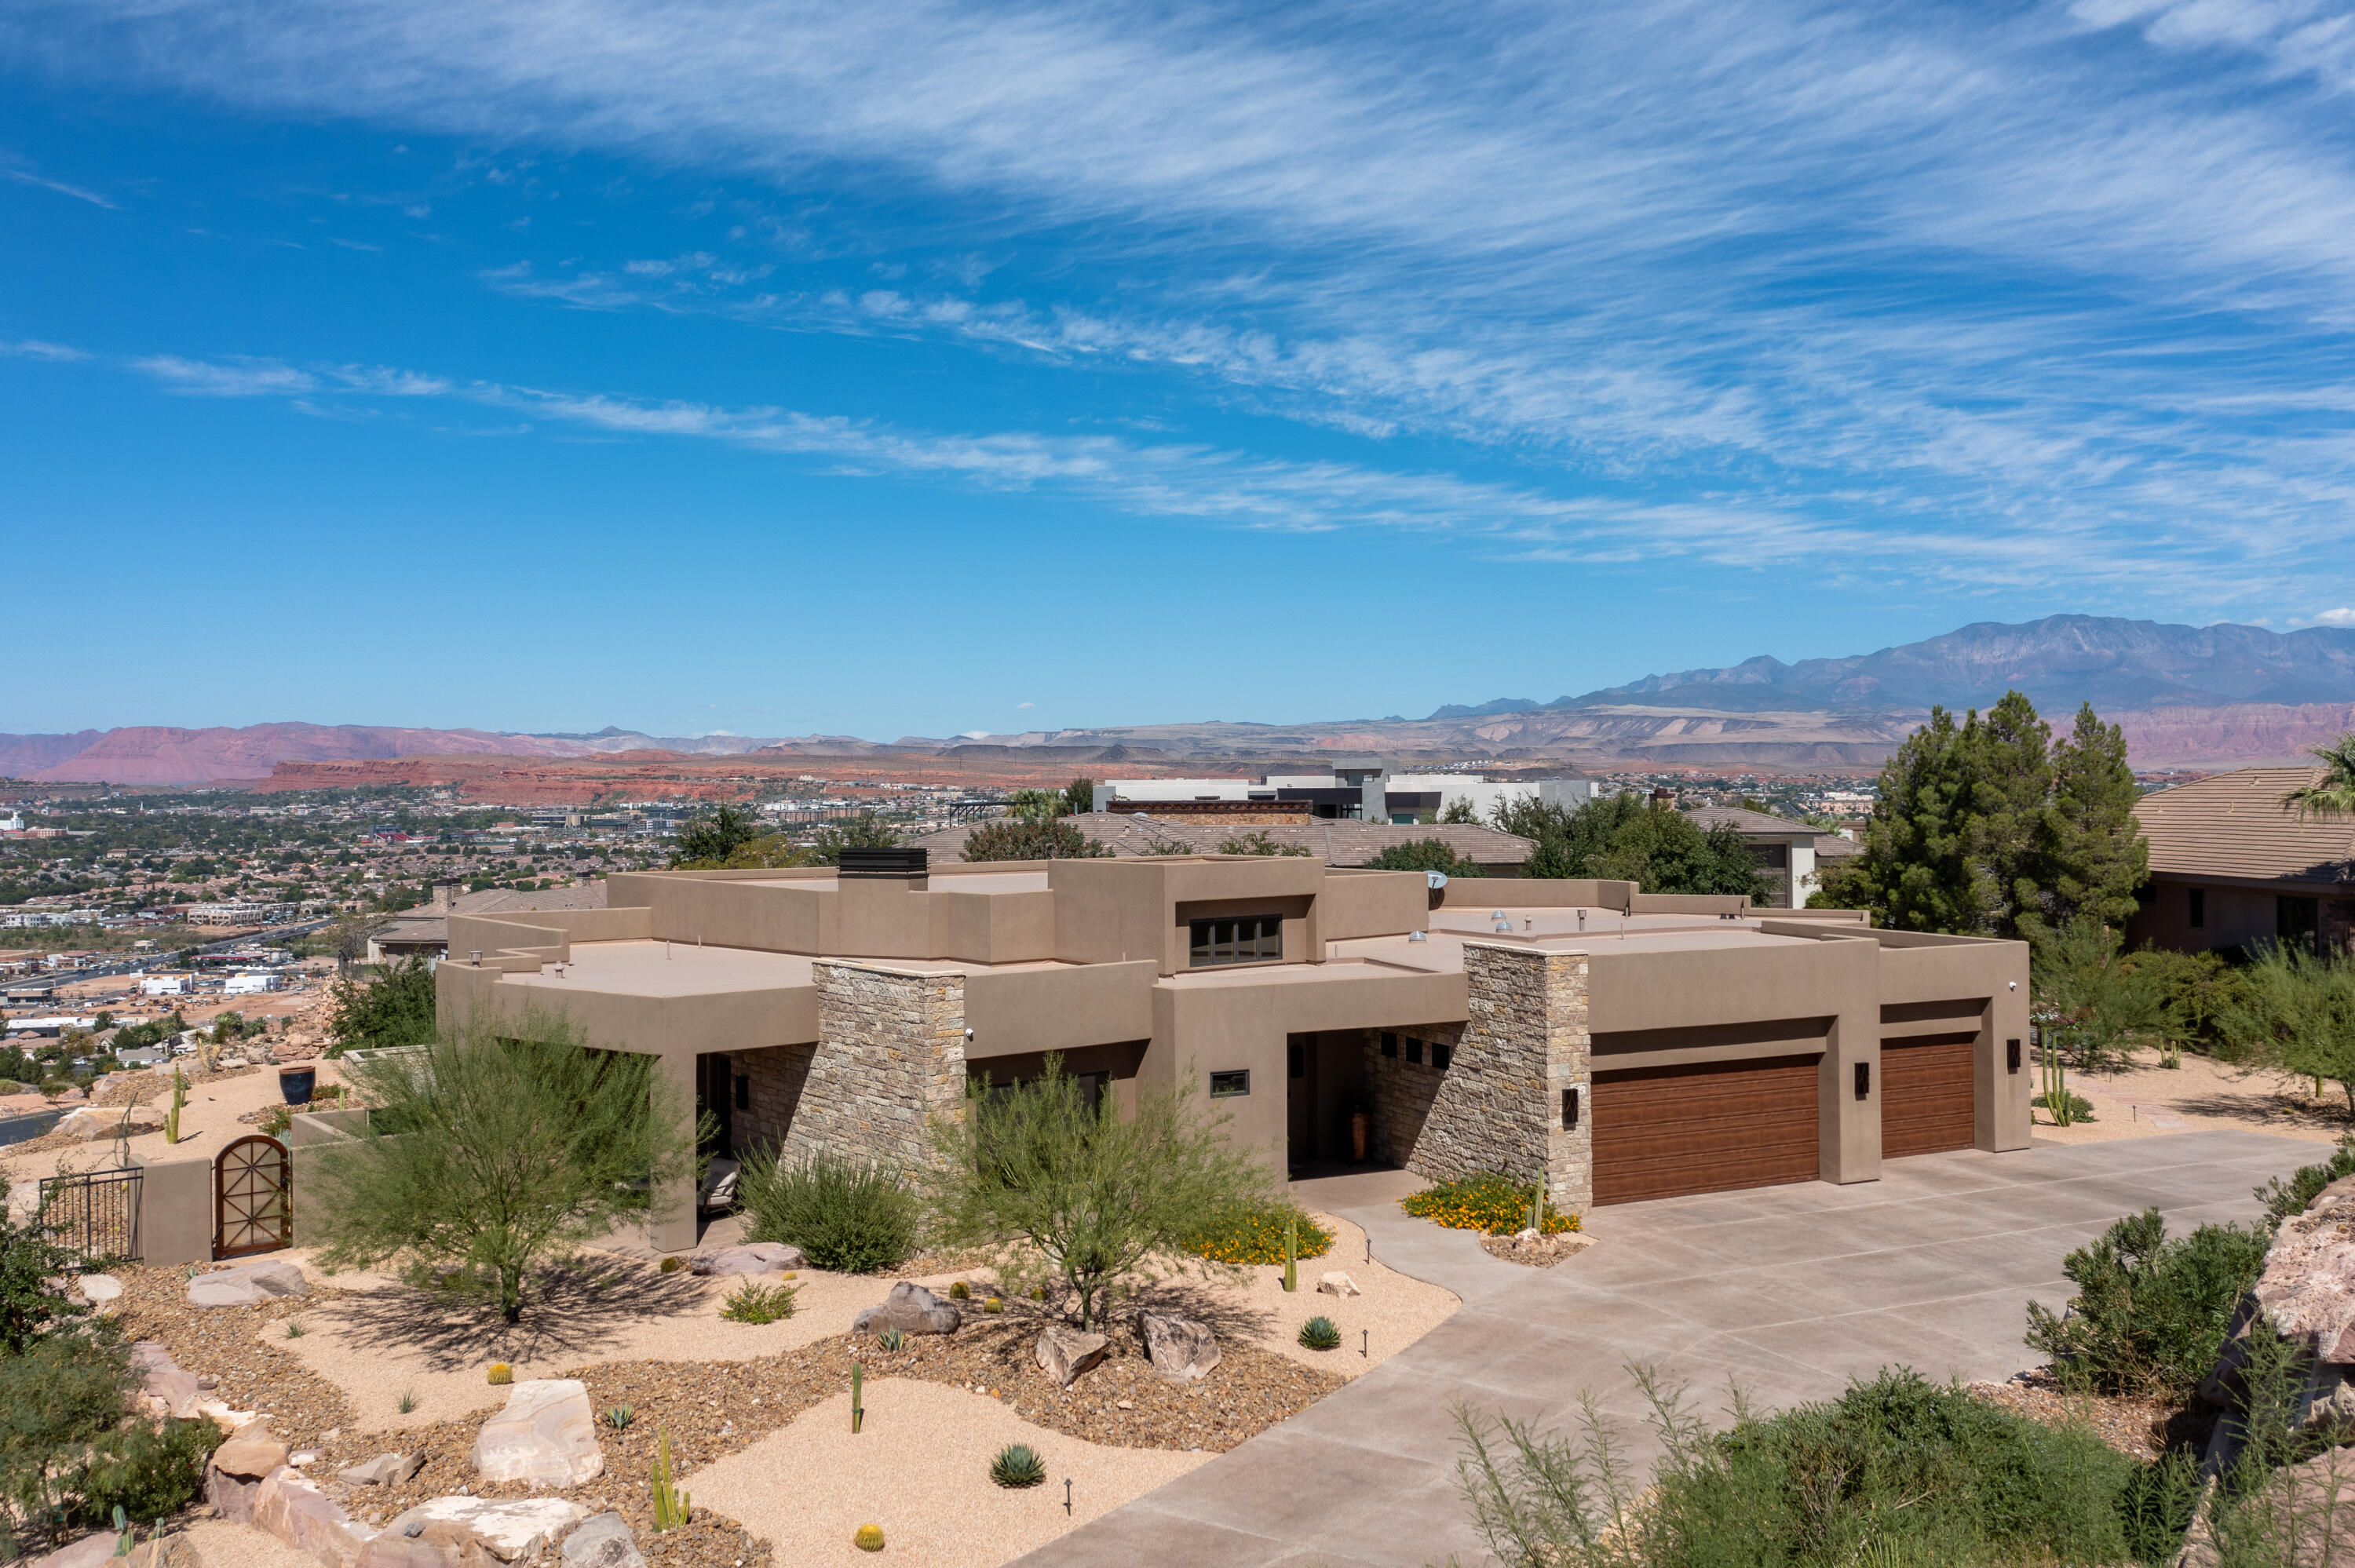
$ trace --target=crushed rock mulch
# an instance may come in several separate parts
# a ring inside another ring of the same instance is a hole
[[[1348,1380],[1251,1345],[1225,1342],[1220,1365],[1198,1383],[1179,1384],[1156,1375],[1132,1322],[1109,1324],[1107,1359],[1066,1390],[1037,1364],[1034,1343],[1049,1319],[1028,1302],[1011,1301],[1004,1316],[974,1314],[955,1336],[910,1336],[900,1351],[887,1353],[874,1339],[846,1334],[779,1355],[736,1361],[629,1361],[589,1364],[566,1372],[584,1381],[597,1421],[606,1473],[578,1489],[480,1482],[470,1461],[480,1419],[464,1419],[393,1432],[350,1432],[351,1408],[336,1386],[256,1331],[257,1325],[294,1319],[340,1292],[315,1279],[311,1296],[243,1308],[196,1308],[186,1302],[186,1268],[125,1266],[122,1318],[132,1339],[161,1341],[182,1369],[216,1381],[215,1393],[236,1408],[266,1413],[272,1433],[290,1447],[320,1454],[305,1469],[362,1521],[378,1526],[414,1504],[464,1489],[482,1497],[567,1496],[596,1511],[617,1510],[628,1520],[652,1568],[770,1568],[772,1546],[728,1518],[696,1507],[687,1526],[657,1535],[653,1529],[650,1476],[660,1437],[669,1436],[676,1478],[691,1492],[695,1471],[755,1443],[833,1395],[847,1391],[854,1361],[868,1378],[919,1378],[995,1398],[1033,1424],[1103,1446],[1220,1453],[1311,1405]],[[427,1462],[409,1482],[389,1487],[346,1486],[338,1471],[393,1449],[424,1453]],[[632,1407],[626,1426],[611,1426],[603,1414],[619,1404]],[[877,1277],[879,1300],[890,1277]]]
[[[2206,1440],[2214,1414],[2195,1404],[2187,1406],[2171,1401],[2066,1391],[2047,1367],[2023,1372],[2002,1383],[1975,1383],[1967,1390],[1980,1400],[2049,1426],[2078,1425],[2089,1428],[2111,1446],[2139,1460],[2151,1461],[2172,1450],[2197,1450]]]
[[[1480,1239],[1481,1248],[1491,1255],[1508,1262],[1538,1268],[1548,1268],[1593,1245],[1596,1238],[1576,1233],[1565,1233],[1525,1241],[1516,1234],[1484,1234]]]

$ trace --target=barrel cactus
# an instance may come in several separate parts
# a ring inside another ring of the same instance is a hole
[[[1305,1348],[1320,1351],[1327,1351],[1337,1348],[1340,1343],[1339,1330],[1328,1318],[1320,1315],[1310,1319],[1300,1330],[1297,1341]]]
[[[854,1536],[854,1543],[859,1550],[869,1552],[882,1552],[886,1544],[883,1531],[879,1525],[868,1523],[859,1526]]]
[[[512,1383],[514,1380],[513,1369],[509,1363],[501,1361],[491,1363],[487,1371],[487,1381],[490,1384],[500,1385]]]
[[[1028,1445],[1018,1443],[1006,1446],[998,1452],[990,1467],[990,1479],[1001,1488],[1018,1489],[1037,1486],[1046,1479],[1046,1471],[1042,1457]]]

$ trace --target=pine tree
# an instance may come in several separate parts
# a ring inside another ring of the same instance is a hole
[[[1928,722],[1906,739],[1881,770],[1878,802],[1866,832],[1863,852],[1846,865],[1825,873],[1822,888],[1808,901],[1813,906],[1861,907],[1874,911],[1881,924],[1896,929],[1974,932],[1981,929],[1996,894],[1975,857],[1970,805],[1976,771],[1973,744],[1945,709],[1934,706]]]
[[[2071,736],[2052,749],[2052,792],[2042,811],[2041,857],[2046,875],[2041,909],[2021,912],[2020,934],[2033,936],[2084,916],[2112,927],[2122,927],[2138,907],[2136,892],[2148,878],[2148,847],[2132,813],[2141,793],[2131,771],[2120,726],[2103,724],[2088,703],[2080,708]]]
[[[1966,717],[1962,743],[1970,776],[1966,798],[1971,854],[1986,901],[1979,930],[2006,938],[2020,936],[2022,916],[2035,918],[2051,873],[2041,856],[2044,813],[2051,786],[2051,730],[2024,694],[2009,690],[1984,716],[1974,712]]]

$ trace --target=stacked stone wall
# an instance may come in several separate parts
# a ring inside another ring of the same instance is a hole
[[[1449,1071],[1434,1065],[1435,1047],[1445,1047],[1451,1055],[1460,1047],[1465,1024],[1424,1025],[1403,1031],[1366,1031],[1363,1076],[1371,1107],[1372,1122],[1369,1153],[1374,1157],[1412,1169],[1412,1157],[1421,1141],[1431,1111]],[[1391,1054],[1383,1054],[1384,1033],[1390,1035]]]
[[[731,1109],[730,1131],[732,1145],[740,1157],[786,1146],[815,1056],[815,1045],[804,1044],[729,1053],[732,1074],[746,1078],[750,1106],[737,1106]]]
[[[1444,1073],[1430,1065],[1381,1056],[1375,1035],[1366,1051],[1378,1134],[1389,1157],[1418,1174],[1443,1181],[1495,1170],[1526,1181],[1542,1175],[1557,1206],[1582,1211],[1592,1202],[1588,955],[1471,942],[1465,945],[1468,1012]],[[1563,1091],[1576,1089],[1579,1111],[1574,1128],[1562,1127]],[[1409,1033],[1429,1041],[1439,1032],[1422,1028]]]
[[[961,1115],[965,1089],[964,975],[916,974],[842,962],[818,962],[812,967],[818,994],[819,1035],[786,1136],[788,1155],[801,1160],[821,1152],[846,1159],[917,1165],[929,1159],[929,1118]]]

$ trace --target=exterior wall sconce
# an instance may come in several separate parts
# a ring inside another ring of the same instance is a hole
[[[1854,1094],[1857,1100],[1864,1100],[1870,1097],[1871,1082],[1871,1065],[1868,1062],[1859,1062],[1854,1065]]]
[[[2009,1074],[2017,1075],[2021,1069],[2021,1041],[2017,1038],[2010,1038],[2006,1041],[2006,1052],[2007,1070]]]
[[[1574,1129],[1577,1126],[1580,1107],[1580,1091],[1575,1086],[1562,1089],[1561,1118],[1563,1130]]]

